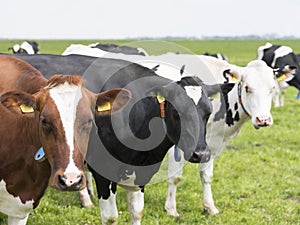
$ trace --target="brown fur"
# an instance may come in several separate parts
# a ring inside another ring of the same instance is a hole
[[[58,113],[53,101],[49,96],[48,91],[44,87],[48,84],[54,87],[62,84],[66,82],[76,85],[83,83],[83,79],[79,76],[66,76],[58,75],[53,77],[48,81],[34,68],[28,64],[14,57],[8,56],[0,56],[0,81],[1,87],[2,94],[0,98],[0,155],[0,180],[4,180],[8,191],[15,196],[19,196],[23,203],[29,200],[34,200],[34,206],[37,206],[49,182],[49,178],[57,181],[57,173],[66,168],[66,163],[62,161],[68,156],[64,155],[63,149],[66,149],[65,138],[61,131],[63,130],[61,122],[57,117]],[[52,149],[48,152],[47,159],[42,163],[34,161],[34,155],[43,143],[45,149]],[[48,122],[50,121],[54,128],[48,136],[42,132],[40,120],[41,115],[46,117]],[[22,113],[19,106],[24,103],[38,109],[38,111],[27,113]],[[76,160],[76,164],[83,169],[83,161],[82,150],[76,149],[79,153]],[[91,110],[86,102],[81,106],[81,110]],[[85,143],[84,137],[77,135],[78,141]],[[94,95],[86,95],[85,98],[95,98]],[[85,186],[85,178],[83,180],[81,189]],[[45,114],[41,111],[47,106]],[[39,103],[36,108],[34,103]],[[54,188],[59,188],[56,183]],[[29,93],[35,93],[33,96]],[[84,146],[85,150],[87,146]]]
[[[29,64],[15,57],[11,56],[0,56],[0,93],[10,90],[15,89],[21,90],[31,94],[36,92],[48,82],[39,71],[35,68]]]
[[[71,85],[75,85],[76,86],[80,84],[84,84],[84,80],[78,75],[70,75],[68,76],[60,74],[56,74],[49,79],[47,83],[47,87],[53,88],[51,87],[56,87],[63,84],[67,82]]]
[[[92,121],[95,117],[93,112],[96,102],[103,103],[103,99],[110,102],[113,105],[115,97],[118,96],[116,106],[112,107],[116,110],[121,109],[130,99],[131,95],[128,90],[115,89],[97,95],[89,91],[85,87],[81,89],[83,96],[78,103],[74,131],[74,162],[80,171],[80,175],[82,175],[82,182],[75,186],[71,187],[62,187],[61,179],[64,175],[64,171],[68,163],[69,153],[65,151],[69,148],[67,144],[62,123],[56,106],[52,98],[50,98],[49,89],[61,85],[66,82],[70,84],[79,85],[84,84],[83,79],[79,76],[74,75],[70,76],[57,75],[53,77],[47,82],[38,71],[13,57],[4,57],[0,56],[0,84],[9,84],[2,89],[7,90],[7,87],[20,90],[10,91],[2,94],[0,99],[0,181],[4,180],[8,192],[14,196],[18,196],[24,204],[27,200],[34,200],[34,206],[36,208],[49,182],[52,187],[61,190],[77,190],[85,187],[86,183],[83,171],[85,154],[87,149],[89,136],[92,126]],[[34,161],[34,155],[41,146],[43,146],[47,160],[40,162]],[[22,103],[37,109],[33,113],[31,110],[25,111],[19,110]],[[105,114],[111,113],[110,109]],[[28,93],[36,93],[33,95]]]

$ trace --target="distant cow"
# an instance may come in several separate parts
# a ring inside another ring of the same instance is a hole
[[[98,126],[97,135],[91,131],[89,150],[86,159],[95,179],[101,211],[103,225],[117,220],[118,214],[116,204],[116,193],[117,185],[124,187],[126,191],[131,220],[131,224],[139,224],[144,206],[144,187],[158,170],[166,153],[171,146],[175,144],[184,150],[183,158],[192,162],[207,162],[210,157],[210,151],[206,144],[206,123],[211,111],[211,106],[208,96],[219,91],[219,85],[209,86],[203,84],[198,77],[186,77],[176,82],[156,75],[152,70],[131,62],[122,60],[74,55],[67,56],[41,55],[29,56],[17,55],[38,68],[44,73],[48,75],[54,72],[67,73],[78,73],[85,77],[87,88],[93,91],[127,87],[132,93],[132,99],[126,107],[120,113],[117,122],[96,117],[96,122]]]
[[[278,83],[277,88],[273,100],[275,107],[282,106],[284,105],[284,95],[286,88],[290,85],[295,87],[300,92],[300,77],[299,64],[296,56],[291,48],[287,46],[275,45],[270,44],[272,43],[266,43],[266,45],[258,47],[258,56],[257,58],[262,60],[266,62],[268,66],[272,67],[272,68],[276,69],[276,75]]]
[[[32,41],[24,41],[21,45],[17,44],[16,44],[12,47],[8,48],[8,50],[10,50],[15,54],[27,54],[31,55],[34,54],[38,54],[39,52],[39,47],[37,43],[38,42]]]
[[[212,53],[214,54],[206,52],[202,54],[204,55],[214,57],[218,59],[227,61],[228,63],[228,58],[224,55],[220,53]]]
[[[135,48],[130,46],[122,45],[110,44],[97,43],[93,44],[90,44],[89,47],[93,48],[97,48],[108,52],[117,53],[122,53],[128,55],[138,55],[147,56],[148,54],[144,49],[140,48]]]
[[[85,156],[90,132],[92,128],[95,115],[99,117],[108,116],[112,109],[96,110],[101,106],[109,102],[115,110],[127,103],[131,94],[125,90],[117,89],[99,94],[94,94],[85,88],[83,79],[79,76],[70,76],[56,75],[47,81],[35,68],[21,60],[10,56],[0,56],[0,81],[1,89],[0,106],[0,185],[0,211],[8,216],[8,225],[26,224],[29,214],[39,203],[49,183],[55,189],[63,191],[75,191],[84,188],[86,183],[83,169]],[[116,104],[112,104],[117,96]]]
[[[62,55],[66,55],[73,54],[74,51],[78,51],[82,52],[82,47],[86,48],[89,52],[95,52],[95,55],[85,54],[83,55],[95,56],[100,57],[98,56],[99,54],[102,56],[108,53],[118,53],[126,55],[137,55],[144,56],[148,55],[144,49],[140,48],[135,48],[128,46],[121,46],[113,44],[104,44],[94,43],[96,44],[91,44],[87,46],[86,45],[78,44],[72,44],[68,47],[66,48],[62,54]]]

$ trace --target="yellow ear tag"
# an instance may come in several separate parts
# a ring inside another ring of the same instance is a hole
[[[98,112],[107,111],[111,109],[111,105],[110,102],[106,102],[102,105],[98,105],[97,108],[97,110]]]
[[[34,108],[30,106],[24,105],[26,104],[22,104],[21,103],[20,108],[23,114],[24,113],[30,113],[34,112]]]
[[[220,94],[221,96],[220,92],[219,92],[215,94],[210,97],[210,100],[219,99],[220,99]]]
[[[236,77],[232,76],[233,81],[235,82],[239,82],[239,81]]]
[[[165,101],[165,98],[161,95],[159,94],[161,93],[158,93],[157,98],[158,102],[161,103]]]
[[[277,81],[280,82],[286,79],[288,77],[284,74],[281,75],[281,76],[277,78]]]

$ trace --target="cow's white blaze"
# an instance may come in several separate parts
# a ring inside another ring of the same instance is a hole
[[[75,164],[73,159],[74,145],[74,127],[75,121],[78,102],[82,98],[81,85],[78,86],[72,85],[66,82],[65,84],[58,86],[54,88],[50,89],[50,96],[54,101],[58,109],[63,126],[65,133],[66,141],[70,149],[69,162],[67,167],[64,173],[73,173],[80,174],[80,171]]]
[[[34,201],[32,200],[26,201],[24,204],[19,197],[15,197],[7,191],[5,181],[1,180],[0,183],[0,210],[1,212],[10,216],[16,217],[21,219],[26,218],[33,208],[33,205]]]
[[[201,98],[202,94],[202,87],[200,86],[186,86],[184,87],[187,93],[187,95],[195,102],[196,106]]]

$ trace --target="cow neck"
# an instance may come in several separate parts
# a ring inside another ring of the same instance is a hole
[[[239,82],[238,85],[238,101],[246,115],[250,117],[252,116],[248,113],[243,104],[242,98],[241,94],[242,94],[241,82]]]

